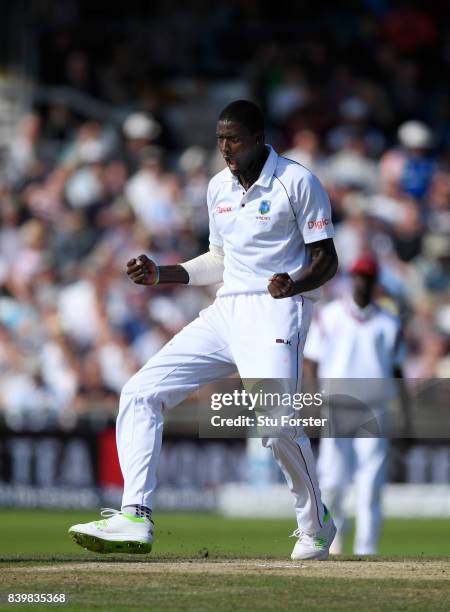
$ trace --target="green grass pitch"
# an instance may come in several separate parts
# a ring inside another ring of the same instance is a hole
[[[390,519],[385,522],[379,557],[374,560],[352,557],[349,548],[344,560],[292,563],[288,557],[295,540],[287,538],[295,527],[294,521],[271,519],[231,519],[209,514],[155,513],[156,535],[153,553],[147,556],[94,555],[75,546],[66,533],[71,524],[97,518],[96,513],[1,510],[0,551],[0,610],[38,609],[91,610],[211,611],[296,610],[447,610],[450,593],[449,521],[444,519]],[[66,593],[66,604],[11,604],[7,602],[7,593]]]

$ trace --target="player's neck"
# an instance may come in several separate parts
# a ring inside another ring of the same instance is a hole
[[[372,296],[368,294],[356,293],[354,293],[352,297],[355,304],[361,309],[363,309],[369,306],[372,302]]]
[[[254,163],[245,170],[238,174],[238,179],[239,181],[246,191],[256,182],[260,175],[266,161],[270,153],[269,149],[265,145],[259,156],[255,159]]]

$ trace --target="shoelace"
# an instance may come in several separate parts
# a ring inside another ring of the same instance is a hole
[[[303,533],[300,528],[298,528],[288,537],[295,537],[299,539],[301,539]]]
[[[322,548],[326,546],[327,541],[325,537],[316,535],[317,536],[309,536],[316,547],[317,548]],[[290,537],[297,537],[300,542],[305,534],[306,536],[305,532],[301,531],[298,527],[291,535]]]
[[[122,515],[123,513],[124,512],[115,509],[109,508],[101,508],[101,513],[100,511],[101,516],[105,519],[111,518],[117,515]],[[153,527],[154,525],[154,521],[150,518],[149,520],[152,525]]]
[[[103,518],[110,518],[117,515],[121,515],[122,513],[121,511],[110,508],[101,508],[101,512],[100,513]]]
[[[117,515],[122,515],[123,513],[122,511],[110,508],[101,508],[101,513],[100,511],[101,516],[105,519],[108,519],[113,517]],[[154,525],[154,521],[150,518],[149,520],[152,525],[153,527]]]

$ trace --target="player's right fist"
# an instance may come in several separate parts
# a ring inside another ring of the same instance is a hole
[[[127,269],[126,271],[128,276],[134,283],[142,285],[153,285],[157,284],[158,278],[158,269],[155,263],[144,254],[142,254],[137,257],[132,259],[127,262]]]

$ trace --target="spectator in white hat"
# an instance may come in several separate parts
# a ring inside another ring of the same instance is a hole
[[[152,116],[141,112],[134,112],[127,117],[123,124],[123,134],[126,141],[126,161],[130,171],[135,172],[139,167],[140,160],[143,150],[156,140],[161,135],[161,126]]]
[[[433,136],[431,130],[422,122],[415,120],[404,122],[399,128],[397,134],[400,147],[386,151],[380,162],[380,176],[382,190],[388,190],[394,185],[401,191],[421,200],[428,190],[437,167],[430,153],[433,146]]]

